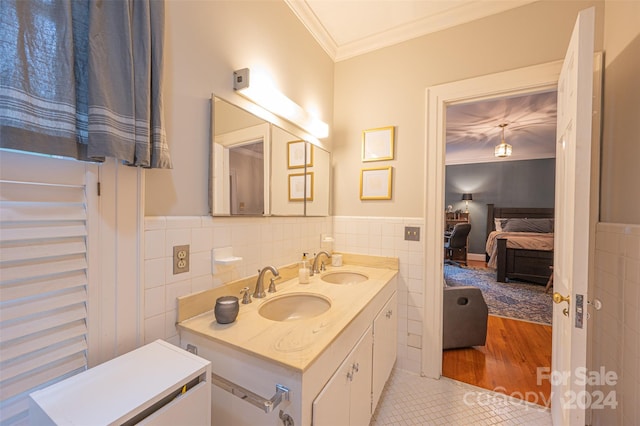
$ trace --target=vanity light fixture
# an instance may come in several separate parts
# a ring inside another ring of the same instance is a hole
[[[329,133],[329,125],[312,115],[290,99],[280,92],[269,83],[255,79],[251,82],[249,68],[246,68],[234,71],[234,90],[238,93],[254,102],[272,113],[281,117],[300,127],[319,139],[327,137]]]
[[[494,155],[497,157],[502,158],[511,156],[512,152],[512,146],[506,143],[504,135],[505,131],[505,127],[509,124],[503,123],[498,126],[502,128],[502,139],[500,144],[495,147]]]

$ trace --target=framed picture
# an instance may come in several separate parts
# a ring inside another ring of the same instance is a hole
[[[288,142],[288,148],[287,152],[288,160],[288,168],[291,169],[309,167],[313,167],[313,145],[304,141],[300,140],[301,141],[294,141]],[[305,155],[305,146],[307,147],[306,156]]]
[[[305,201],[305,192],[307,201],[313,201],[314,181],[314,172],[306,172],[308,173],[290,174],[289,177],[289,201]]]
[[[387,200],[391,199],[392,191],[392,166],[388,167],[361,169],[360,182],[360,200]]]
[[[362,148],[362,161],[365,162],[389,160],[394,159],[394,126],[387,126],[389,127],[384,127],[366,130],[363,131]]]

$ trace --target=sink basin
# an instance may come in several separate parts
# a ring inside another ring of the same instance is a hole
[[[332,306],[329,300],[319,295],[302,293],[295,293],[277,297],[264,303],[259,309],[259,314],[263,317],[275,321],[292,321],[301,319],[312,318],[326,312]]]
[[[324,275],[321,278],[323,281],[335,284],[353,284],[361,282],[368,280],[367,276],[363,274],[355,272],[341,272],[331,272]]]

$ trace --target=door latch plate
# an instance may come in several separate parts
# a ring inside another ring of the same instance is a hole
[[[583,329],[584,307],[584,295],[580,294],[576,294],[575,305],[575,328]]]

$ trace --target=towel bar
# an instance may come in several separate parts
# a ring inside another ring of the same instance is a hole
[[[288,401],[289,399],[289,389],[282,385],[276,383],[276,393],[269,399],[264,398],[250,391],[249,390],[213,373],[211,373],[212,383],[238,397],[261,409],[266,413],[269,413],[275,409],[283,400]]]

